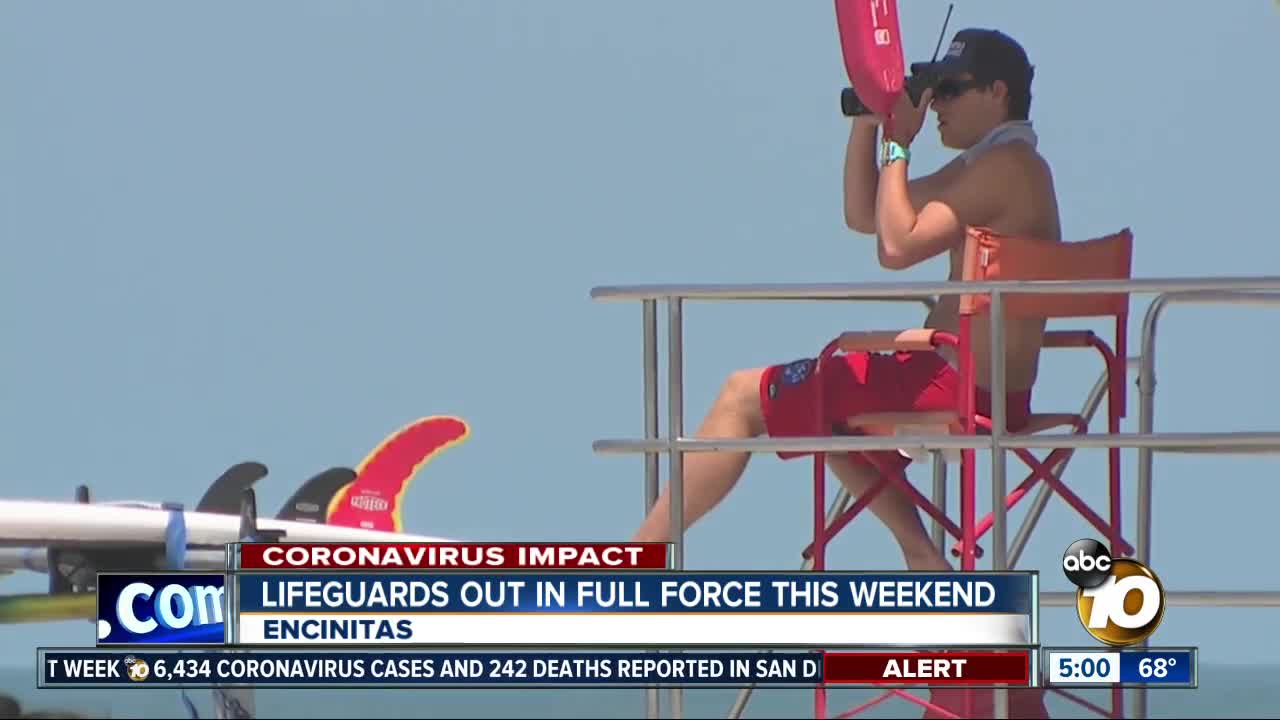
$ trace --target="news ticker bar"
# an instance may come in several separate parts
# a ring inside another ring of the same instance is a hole
[[[1198,686],[1198,648],[1122,648],[1100,650],[1096,648],[1078,647],[1074,648],[1046,648],[1042,650],[1043,685],[1053,687],[1097,687],[1101,686],[1194,688]]]
[[[1039,644],[1037,576],[1033,573],[733,572],[614,571],[610,572],[477,572],[447,571],[316,573],[245,571],[227,575],[208,573],[101,573],[98,577],[98,643],[99,647],[273,645],[280,647],[361,646],[535,648],[752,648],[981,647],[1034,646]]]
[[[650,652],[430,652],[387,650],[256,650],[165,649],[113,650],[97,648],[41,648],[38,652],[38,688],[267,686],[284,688],[397,687],[629,687],[667,685],[710,687],[776,686],[909,687],[932,686],[969,687],[1030,687],[1036,684],[1038,655],[1033,649],[943,651],[793,652],[682,652],[677,654]]]
[[[37,653],[39,688],[206,686],[245,685],[289,688],[363,686],[398,687],[619,687],[678,685],[710,687],[838,685],[852,687],[1143,687],[1196,688],[1198,684],[1198,648],[1095,649],[1073,648],[956,650],[723,652],[548,652],[418,651],[373,649],[309,650],[214,650],[201,648],[122,650],[95,648],[40,648]]]

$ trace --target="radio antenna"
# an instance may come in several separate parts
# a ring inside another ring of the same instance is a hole
[[[942,27],[932,62],[936,62],[941,45],[945,37],[946,30],[954,7],[954,3],[950,3],[947,14]]]

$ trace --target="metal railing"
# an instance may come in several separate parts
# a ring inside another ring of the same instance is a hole
[[[1158,317],[1169,303],[1280,304],[1280,276],[1253,277],[1136,279],[1120,281],[1028,281],[831,284],[737,284],[608,286],[592,288],[591,298],[603,301],[638,301],[642,303],[645,428],[644,439],[606,439],[593,442],[596,453],[645,453],[644,504],[647,513],[658,496],[658,453],[668,454],[673,570],[685,569],[683,453],[732,450],[756,453],[784,451],[822,452],[892,450],[905,446],[934,449],[934,464],[940,464],[937,449],[988,449],[991,453],[992,529],[992,570],[1010,569],[1006,521],[1006,451],[1017,448],[1135,448],[1139,451],[1137,559],[1146,564],[1150,559],[1151,468],[1153,452],[1280,453],[1280,432],[1155,433],[1152,428],[1154,405],[1154,344]],[[812,437],[729,439],[685,438],[683,403],[683,305],[685,300],[726,301],[803,300],[933,303],[933,296],[984,294],[990,295],[992,423],[988,435],[899,435],[887,437]],[[1003,299],[1007,294],[1108,293],[1159,294],[1148,309],[1143,327],[1139,371],[1139,433],[1021,436],[1008,436],[1003,402],[994,399],[1005,397]],[[1221,591],[1179,593],[1169,592],[1169,604],[1263,607],[1280,607],[1280,592]],[[657,302],[666,303],[668,321],[667,434],[660,437],[658,429]],[[1138,689],[1130,702],[1134,717],[1146,717],[1145,689]],[[683,717],[683,696],[680,687],[670,689],[672,717]],[[995,696],[996,717],[1008,717],[1008,690],[1000,689]],[[657,717],[659,695],[651,688],[646,697],[648,717]],[[1045,593],[1043,605],[1067,604],[1069,593]],[[1049,497],[1043,486],[1030,511],[1038,517]],[[1025,525],[1014,543],[1019,555],[1030,528]],[[945,492],[945,477],[935,470],[935,493]],[[935,526],[934,540],[944,539]]]
[[[1165,309],[1173,304],[1211,304],[1254,305],[1280,307],[1280,293],[1218,289],[1182,289],[1166,292],[1154,298],[1145,315],[1141,338],[1138,384],[1139,394],[1139,433],[1152,434],[1154,419],[1156,333],[1159,320]],[[1149,567],[1151,559],[1151,524],[1152,476],[1154,448],[1140,448],[1138,462],[1136,559]],[[1195,596],[1206,605],[1244,607],[1278,606],[1280,593],[1268,592],[1222,592],[1186,593]],[[1147,697],[1145,687],[1130,694],[1130,716],[1144,719],[1147,715]],[[1165,448],[1169,452],[1205,452],[1206,448]],[[1171,604],[1179,593],[1169,593]]]

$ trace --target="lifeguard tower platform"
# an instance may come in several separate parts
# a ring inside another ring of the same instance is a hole
[[[803,553],[805,570],[824,570],[826,546],[888,482],[900,482],[932,520],[932,538],[946,554],[948,543],[961,571],[977,570],[980,560],[994,571],[1014,569],[1051,496],[1056,494],[1106,538],[1113,554],[1151,563],[1152,461],[1154,453],[1280,453],[1280,432],[1154,433],[1156,331],[1163,312],[1174,304],[1280,304],[1280,277],[1134,279],[1131,275],[1133,235],[1128,231],[1049,248],[971,228],[967,240],[963,281],[947,283],[668,285],[596,287],[590,295],[599,301],[637,301],[642,305],[644,437],[595,441],[597,453],[643,453],[646,512],[658,498],[660,454],[668,456],[674,569],[685,568],[682,458],[685,452],[809,452],[813,453],[813,540]],[[946,344],[956,347],[967,389],[954,413],[889,413],[852,419],[849,425],[897,427],[888,434],[718,440],[685,436],[682,311],[687,301],[779,301],[910,302],[932,307],[939,296],[961,296],[960,333],[954,334],[917,329],[851,330],[814,349],[819,368],[838,352],[926,350]],[[1015,435],[1006,428],[1003,320],[1034,315],[1052,320],[1114,319],[1115,337],[1107,339],[1089,330],[1050,328],[1045,337],[1046,353],[1059,349],[1096,350],[1102,361],[1100,376],[1078,410],[1034,415],[1031,425]],[[927,451],[932,457],[932,497],[926,497],[903,476],[886,476],[879,486],[856,501],[842,488],[827,505],[824,453],[897,449]],[[839,715],[829,712],[825,687],[814,690],[814,717],[849,717],[890,698],[910,702],[933,717],[1010,717],[1010,689],[987,690],[985,707],[968,692],[960,707],[942,706],[907,690],[894,689]],[[1108,508],[1094,510],[1076,494],[1064,472],[1075,449],[1108,449]],[[1184,592],[1172,590],[1165,595],[1170,606],[1280,607],[1280,591]],[[978,321],[990,326],[992,415],[988,418],[975,414],[971,332]],[[1115,688],[1107,708],[1062,689],[1049,689],[1104,717],[1147,717],[1146,690]],[[1131,531],[1123,519],[1120,452],[1127,447],[1139,453],[1135,526]],[[664,303],[667,317],[667,428],[659,433],[658,302]],[[981,518],[976,513],[976,452],[990,452],[991,511]],[[1153,296],[1141,327],[1139,354],[1127,353],[1130,302],[1133,295]],[[1128,408],[1128,377],[1135,369],[1138,392],[1138,433],[1119,432]],[[959,450],[958,518],[948,516],[948,456]],[[1011,452],[1030,472],[1010,491],[1007,462]],[[1043,607],[1074,605],[1074,593],[1043,592]],[[659,718],[660,692],[651,688],[646,696],[648,718]],[[1106,433],[1088,430],[1106,395]],[[671,716],[683,717],[682,690],[670,689]],[[752,691],[747,687],[727,715],[740,718]],[[1022,522],[1009,541],[1009,511],[1025,509]]]

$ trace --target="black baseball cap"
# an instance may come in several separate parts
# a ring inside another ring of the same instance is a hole
[[[912,63],[910,72],[917,74],[928,72],[946,78],[969,72],[976,80],[986,83],[1002,80],[1013,89],[1029,87],[1033,73],[1033,68],[1025,51],[1020,44],[1003,32],[991,29],[971,28],[958,31],[954,37],[945,56],[936,62]]]

